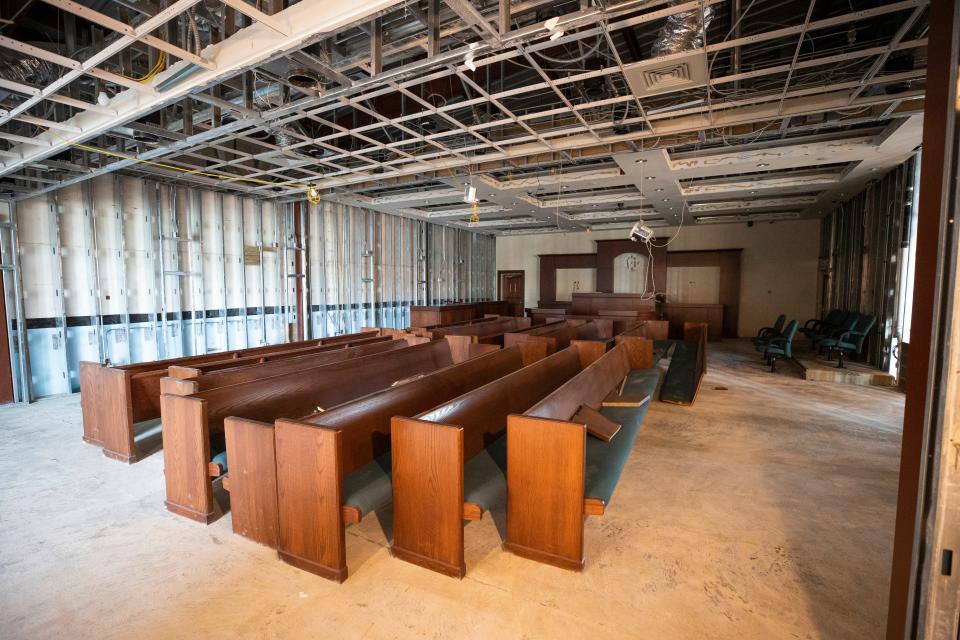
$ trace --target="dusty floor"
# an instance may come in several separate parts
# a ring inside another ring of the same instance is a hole
[[[606,516],[586,521],[587,570],[575,574],[521,559],[499,549],[503,512],[466,526],[468,576],[461,582],[391,558],[383,528],[389,513],[347,530],[350,578],[341,586],[279,562],[274,552],[231,534],[229,515],[208,527],[176,517],[163,508],[162,453],[129,467],[109,460],[81,440],[79,397],[48,398],[31,406],[0,408],[0,638],[409,638],[619,638],[684,639],[879,638],[884,624],[894,513],[902,396],[892,390],[801,381],[790,364],[769,375],[744,343],[711,345],[710,370],[692,409],[655,403]]]

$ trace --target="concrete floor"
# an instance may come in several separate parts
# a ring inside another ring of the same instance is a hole
[[[162,453],[129,467],[109,460],[80,440],[81,422],[78,396],[51,398],[27,407],[0,408],[0,638],[18,638],[554,638],[749,639],[796,638],[863,639],[880,637],[884,624],[895,505],[902,396],[893,390],[802,381],[789,363],[770,375],[742,341],[710,346],[709,371],[693,408],[654,403],[606,516],[586,520],[586,571],[574,574],[519,558],[500,550],[503,510],[465,528],[468,576],[460,582],[391,558],[383,528],[389,513],[347,530],[350,578],[341,586],[279,562],[274,552],[232,534],[229,515],[208,527],[176,517],[163,508]]]

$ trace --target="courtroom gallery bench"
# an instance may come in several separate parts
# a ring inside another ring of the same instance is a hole
[[[332,345],[374,338],[380,334],[374,330],[368,332],[238,350],[118,366],[85,361],[79,362],[81,403],[84,441],[101,447],[107,457],[129,463],[136,462],[139,458],[135,443],[135,424],[160,418],[160,379],[166,375],[170,366],[200,367],[204,365],[214,367],[219,363],[227,366],[240,360],[251,361],[296,355],[312,349],[322,349]]]
[[[363,340],[360,344],[348,342],[336,344],[291,357],[255,363],[241,364],[230,367],[217,366],[217,368],[172,366],[168,369],[169,376],[161,379],[161,394],[188,395],[219,387],[232,385],[345,360],[402,348],[408,345],[408,341],[386,337]]]
[[[450,348],[444,341],[432,341],[427,343],[309,368],[293,370],[282,374],[214,388],[184,396],[169,394],[161,395],[166,493],[165,504],[170,511],[207,524],[219,515],[214,511],[213,484],[210,476],[211,436],[223,432],[224,419],[230,415],[268,422],[280,417],[305,415],[318,409],[336,405],[388,386],[398,380],[440,369],[454,363]]]
[[[438,370],[332,408],[297,419],[277,419],[274,424],[232,417],[225,421],[227,452],[230,468],[228,476],[234,532],[277,549],[281,560],[326,578],[341,581],[347,577],[344,526],[359,522],[365,515],[390,502],[390,420],[395,414],[418,413],[537,361],[546,355],[540,347],[524,346],[501,350]]]
[[[535,326],[524,331],[505,333],[503,339],[504,346],[511,346],[520,342],[532,341],[545,343],[548,355],[568,347],[573,340],[581,340],[605,341],[613,339],[613,322],[609,320],[566,320],[561,322]]]
[[[503,468],[508,466],[508,443],[504,437],[510,415],[528,410],[579,374],[588,370],[602,350],[581,348],[576,344],[520,370],[493,381],[412,418],[394,417],[391,430],[394,519],[394,540],[391,549],[395,557],[455,577],[462,577],[465,572],[463,536],[463,520],[478,520],[505,491]],[[626,348],[618,348],[617,353],[626,358]]]
[[[504,548],[520,556],[568,569],[581,570],[584,565],[583,537],[584,516],[605,514],[659,381],[660,370],[653,365],[653,343],[642,338],[624,337],[619,344],[536,405],[519,415],[511,415],[507,422],[507,534]],[[604,434],[604,438],[588,435],[588,431]]]

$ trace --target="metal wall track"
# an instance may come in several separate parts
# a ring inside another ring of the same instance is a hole
[[[94,181],[4,207],[0,211],[0,260],[11,320],[8,326],[18,400],[78,391],[80,360],[100,360],[120,364],[284,342],[296,338],[297,278],[305,280],[305,338],[353,332],[365,326],[403,327],[408,325],[410,304],[491,299],[494,289],[495,237],[339,204],[301,205],[303,246],[297,246],[292,205],[108,175]],[[298,272],[296,254],[303,254]]]

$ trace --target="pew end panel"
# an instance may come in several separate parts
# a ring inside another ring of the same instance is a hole
[[[457,426],[399,417],[394,417],[391,422],[392,472],[394,504],[394,539],[391,550],[396,557],[452,577],[461,578],[465,575],[463,540],[464,495],[463,429]]]
[[[160,389],[161,395],[167,394],[172,395],[178,395],[183,396],[195,394],[199,392],[199,383],[193,379],[184,379],[172,377],[166,377],[161,379],[160,384]],[[162,414],[162,402],[161,404],[161,416]]]
[[[517,555],[566,569],[581,570],[584,566],[583,533],[586,430],[584,425],[545,418],[511,415],[507,422],[507,535],[503,548]]]
[[[472,346],[478,342],[476,336],[468,335],[447,335],[443,337],[449,346],[450,351],[453,363],[456,364],[469,360]]]
[[[273,424],[229,416],[224,423],[233,532],[274,549],[278,546],[278,522],[277,477]]]
[[[139,457],[135,447],[134,436],[135,408],[130,373],[122,369],[111,367],[103,367],[98,376],[98,389],[94,396],[98,407],[94,414],[98,420],[97,430],[104,455],[112,459],[131,464],[136,462]]]
[[[547,351],[547,345],[542,342],[521,342],[514,345],[519,349],[521,356],[521,362],[524,367],[543,359],[550,355]]]
[[[276,472],[278,511],[278,554],[283,561],[321,577],[340,582],[347,578],[343,507],[341,455],[342,440],[340,431],[293,420],[280,419],[275,422]]]
[[[623,345],[626,351],[631,369],[647,369],[653,367],[653,340],[644,337],[628,335],[624,335],[616,337],[616,345]]]
[[[498,351],[502,348],[499,345],[479,343],[473,343],[467,346],[467,359],[473,359],[492,352]],[[454,361],[455,365],[460,362]]]
[[[606,341],[582,340],[571,340],[570,343],[577,351],[580,358],[581,368],[584,369],[601,357],[608,351],[609,346]]]
[[[211,459],[207,409],[206,401],[194,397],[165,394],[161,398],[163,421],[162,436],[163,440],[166,493],[165,505],[171,512],[205,524],[211,523],[220,515],[214,511],[213,486],[209,473],[209,463]]]
[[[504,344],[504,348],[508,348],[512,346],[537,343],[541,344],[547,356],[555,353],[558,349],[558,340],[554,337],[533,335],[526,333],[516,333],[512,332],[504,334],[503,338]]]
[[[103,370],[107,368],[99,362],[81,361],[79,365],[80,385],[80,399],[83,429],[82,439],[87,443],[102,447],[102,442],[99,430],[103,420],[100,414],[101,398],[99,394],[99,389],[102,384]]]
[[[191,379],[199,377],[204,372],[200,369],[195,367],[190,367],[179,365],[172,365],[167,368],[168,377],[179,379]]]

